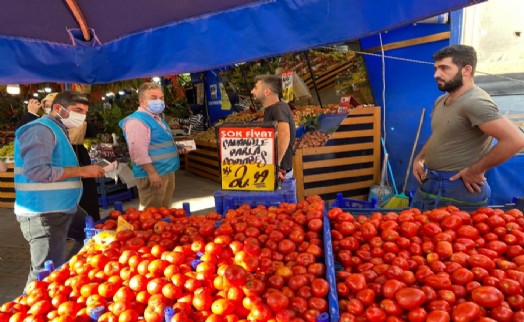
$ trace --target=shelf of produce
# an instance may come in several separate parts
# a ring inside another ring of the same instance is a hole
[[[221,180],[218,157],[218,152],[217,143],[213,141],[207,141],[195,140],[197,149],[187,154],[185,162],[185,168],[188,172],[220,183]]]
[[[6,172],[0,173],[0,208],[13,208],[15,199],[14,178],[14,163],[6,163],[7,167],[8,168]]]
[[[306,196],[319,194],[324,200],[334,200],[337,193],[342,193],[344,197],[367,200],[369,187],[379,182],[380,162],[380,107],[360,107],[352,110],[333,133],[325,146],[296,149],[293,161],[294,175],[296,179],[297,193],[297,199],[302,200]]]

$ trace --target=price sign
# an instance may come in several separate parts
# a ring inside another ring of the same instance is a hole
[[[281,74],[282,80],[282,88],[283,100],[286,102],[292,101],[294,97],[293,76],[293,71],[286,71]]]
[[[220,165],[223,190],[242,190],[273,191],[276,186],[276,160],[275,124],[261,126],[225,124],[218,128],[218,138],[220,154]]]

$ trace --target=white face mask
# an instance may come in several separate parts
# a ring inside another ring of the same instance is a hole
[[[51,108],[44,108],[45,114],[50,114],[51,110]]]
[[[78,127],[78,126],[82,125],[85,120],[86,116],[87,115],[82,114],[72,111],[69,112],[69,116],[68,118],[64,118],[59,114],[58,114],[61,118],[62,123],[69,129]],[[63,107],[62,108],[63,110],[67,110]]]

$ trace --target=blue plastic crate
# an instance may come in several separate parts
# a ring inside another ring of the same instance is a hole
[[[332,209],[333,207],[346,208],[368,208],[375,209],[378,207],[378,203],[377,199],[373,198],[369,201],[356,200],[352,199],[348,199],[343,197],[342,193],[337,193],[337,197],[331,205]]]
[[[133,193],[132,189],[129,189],[124,191],[106,195],[104,196],[100,196],[99,199],[100,206],[105,209],[106,209],[115,202],[117,201],[132,200],[134,196],[133,197]]]
[[[289,179],[283,182],[280,188],[274,191],[235,191],[219,190],[214,193],[215,205],[216,212],[223,215],[230,209],[235,209],[244,204],[248,204],[252,207],[263,205],[267,207],[272,206],[280,206],[278,205],[283,202],[292,203],[297,203],[296,192],[296,188],[295,179]]]
[[[330,322],[338,322],[340,319],[340,312],[338,302],[338,297],[336,283],[336,265],[334,261],[334,255],[332,245],[331,231],[330,224],[329,220],[327,216],[327,205],[324,211],[323,222],[323,235],[324,255],[326,271],[326,280],[328,281],[329,287],[328,299],[329,319]]]

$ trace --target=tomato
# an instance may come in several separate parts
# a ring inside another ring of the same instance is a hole
[[[395,294],[400,290],[406,287],[404,283],[397,280],[387,280],[383,285],[382,289],[382,293],[386,298],[393,299],[395,298]]]
[[[502,305],[500,305],[490,310],[489,316],[493,319],[497,321],[505,322],[509,322],[513,320],[512,319],[514,315],[512,310],[506,306]],[[516,319],[515,319],[514,321],[520,321]]]
[[[399,315],[403,312],[403,308],[395,301],[390,299],[385,299],[380,302],[380,306],[381,308],[386,314],[391,315]]]
[[[465,268],[459,268],[452,273],[451,277],[451,281],[456,284],[463,285],[467,284],[473,280],[474,276],[473,272]]]
[[[319,312],[327,312],[328,310],[328,303],[326,299],[317,297],[312,297],[308,299],[308,307]]]
[[[364,275],[360,274],[350,274],[346,279],[346,283],[350,290],[357,292],[366,288],[366,281]]]
[[[453,310],[452,314],[452,318],[454,322],[467,322],[476,321],[479,319],[481,311],[479,305],[475,303],[471,302],[464,302],[457,305]]]
[[[365,310],[365,311],[364,315],[367,321],[374,322],[379,322],[386,321],[387,316],[386,314],[381,308],[377,307],[370,307]]]
[[[409,310],[414,309],[421,306],[426,300],[426,295],[422,290],[414,288],[405,288],[400,290],[395,293],[395,297],[399,305],[404,308]]]
[[[435,310],[428,313],[426,321],[429,322],[449,322],[450,320],[450,316],[448,312],[440,310]]]
[[[509,295],[522,294],[522,288],[519,282],[516,281],[512,279],[504,278],[499,281],[498,288],[500,290],[505,294]]]
[[[492,286],[482,286],[477,288],[472,291],[472,300],[476,303],[482,307],[493,308],[501,304],[504,298],[503,293],[496,288]]]
[[[350,299],[347,304],[346,309],[346,311],[356,316],[357,316],[363,313],[364,311],[364,306],[360,300],[356,299]]]
[[[408,315],[407,315],[409,322],[421,322],[426,321],[427,315],[427,313],[425,309],[423,308],[416,308],[414,309],[409,311]]]

